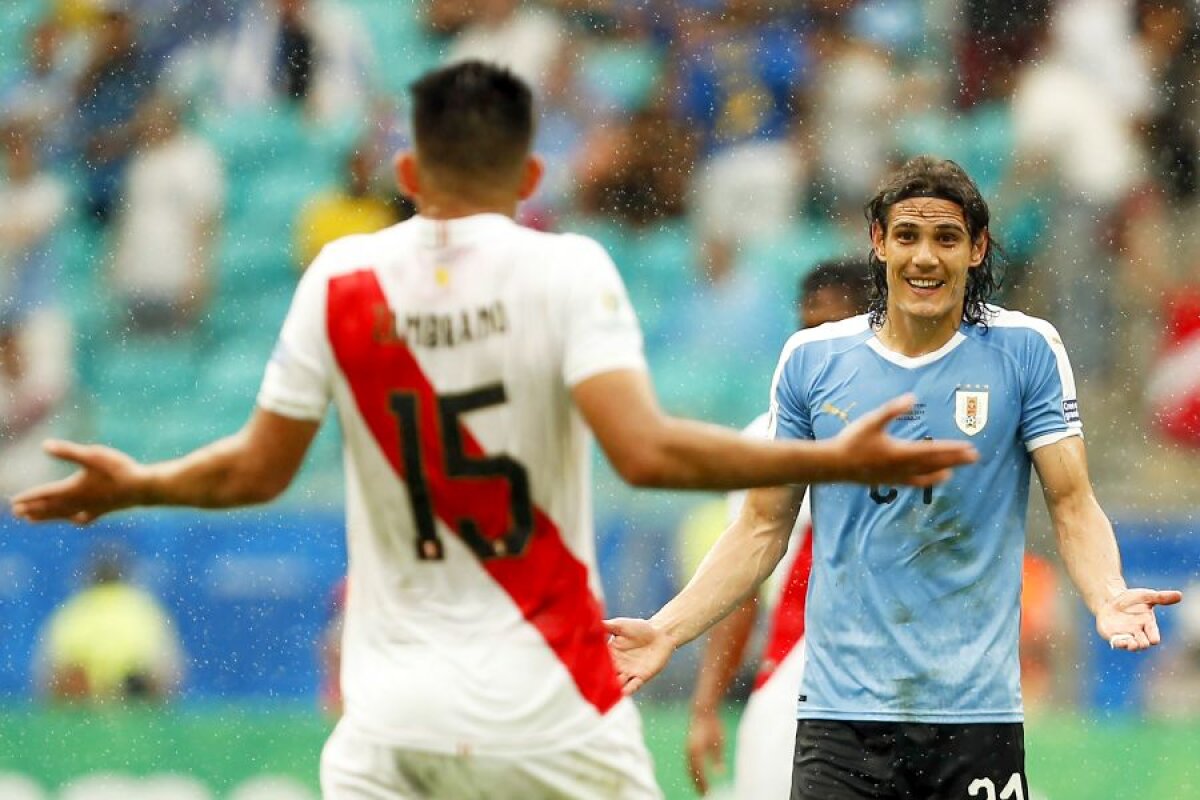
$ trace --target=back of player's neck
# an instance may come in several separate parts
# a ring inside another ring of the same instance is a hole
[[[907,357],[917,357],[938,351],[950,341],[958,331],[958,321],[948,317],[944,319],[930,321],[918,319],[907,318],[902,315],[889,315],[876,335],[880,342],[889,350]]]
[[[448,197],[424,197],[417,203],[419,212],[422,217],[433,220],[450,220],[485,214],[498,214],[514,218],[517,210],[517,202],[515,198],[511,200],[479,201]]]

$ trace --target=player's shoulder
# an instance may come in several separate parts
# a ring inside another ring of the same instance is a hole
[[[377,266],[407,238],[412,236],[410,221],[405,221],[371,233],[352,234],[340,237],[326,244],[306,271],[317,278],[327,279],[344,273]]]
[[[975,326],[974,331],[977,336],[998,340],[1002,344],[1022,342],[1037,344],[1045,344],[1056,350],[1063,349],[1063,342],[1056,328],[1047,320],[1017,311],[994,305],[987,305],[986,325]]]
[[[855,347],[870,338],[873,334],[868,315],[864,314],[797,331],[785,343],[781,356],[781,361],[786,361],[798,352],[813,352],[832,353]]]

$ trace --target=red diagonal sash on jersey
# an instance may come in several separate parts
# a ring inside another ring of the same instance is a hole
[[[418,398],[419,427],[425,476],[435,514],[451,531],[463,517],[474,520],[485,537],[499,537],[509,527],[509,486],[503,479],[451,479],[446,476],[444,449],[437,416],[437,393],[404,341],[393,336],[378,337],[378,313],[387,308],[384,293],[371,269],[334,277],[328,285],[327,328],[334,355],[349,384],[359,410],[372,435],[398,476],[405,478],[400,435],[389,405],[392,391],[413,392]],[[536,628],[570,673],[582,696],[603,714],[621,699],[599,605],[589,586],[587,569],[566,547],[555,524],[541,509],[534,507],[534,532],[520,557],[485,559],[480,564],[512,598],[527,621]],[[464,453],[472,459],[486,454],[466,425],[461,425]]]
[[[800,548],[792,562],[773,614],[763,655],[761,669],[756,677],[754,689],[761,688],[768,680],[804,635],[806,598],[812,563],[812,527],[809,523],[804,533]]]

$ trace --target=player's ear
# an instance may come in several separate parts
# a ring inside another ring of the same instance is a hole
[[[401,193],[413,201],[417,200],[420,194],[420,186],[419,173],[415,155],[412,151],[400,151],[395,155],[393,163],[397,185]]]
[[[971,254],[970,267],[978,267],[985,258],[990,246],[990,240],[988,231],[984,228],[972,243]]]
[[[881,262],[886,264],[885,245],[885,232],[882,225],[877,221],[871,223],[870,232],[873,250],[877,259]]]
[[[532,196],[540,184],[544,173],[544,165],[541,159],[536,156],[529,155],[524,164],[520,183],[518,189],[518,197],[522,202]]]

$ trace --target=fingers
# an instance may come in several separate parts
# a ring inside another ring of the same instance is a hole
[[[1183,596],[1181,591],[1175,590],[1152,591],[1152,597],[1146,600],[1151,605],[1173,605],[1181,602]]]
[[[911,410],[916,400],[915,395],[910,392],[890,400],[877,408],[864,414],[858,422],[865,428],[882,430],[891,422]]]
[[[82,465],[86,465],[90,461],[91,447],[64,440],[50,439],[43,442],[43,448],[46,453],[59,459]]]
[[[622,685],[622,694],[625,696],[632,696],[644,686],[644,682],[640,677],[632,676]]]
[[[1149,623],[1145,626],[1145,634],[1148,640],[1148,646],[1158,645],[1161,641],[1161,635],[1156,620],[1152,618]]]

